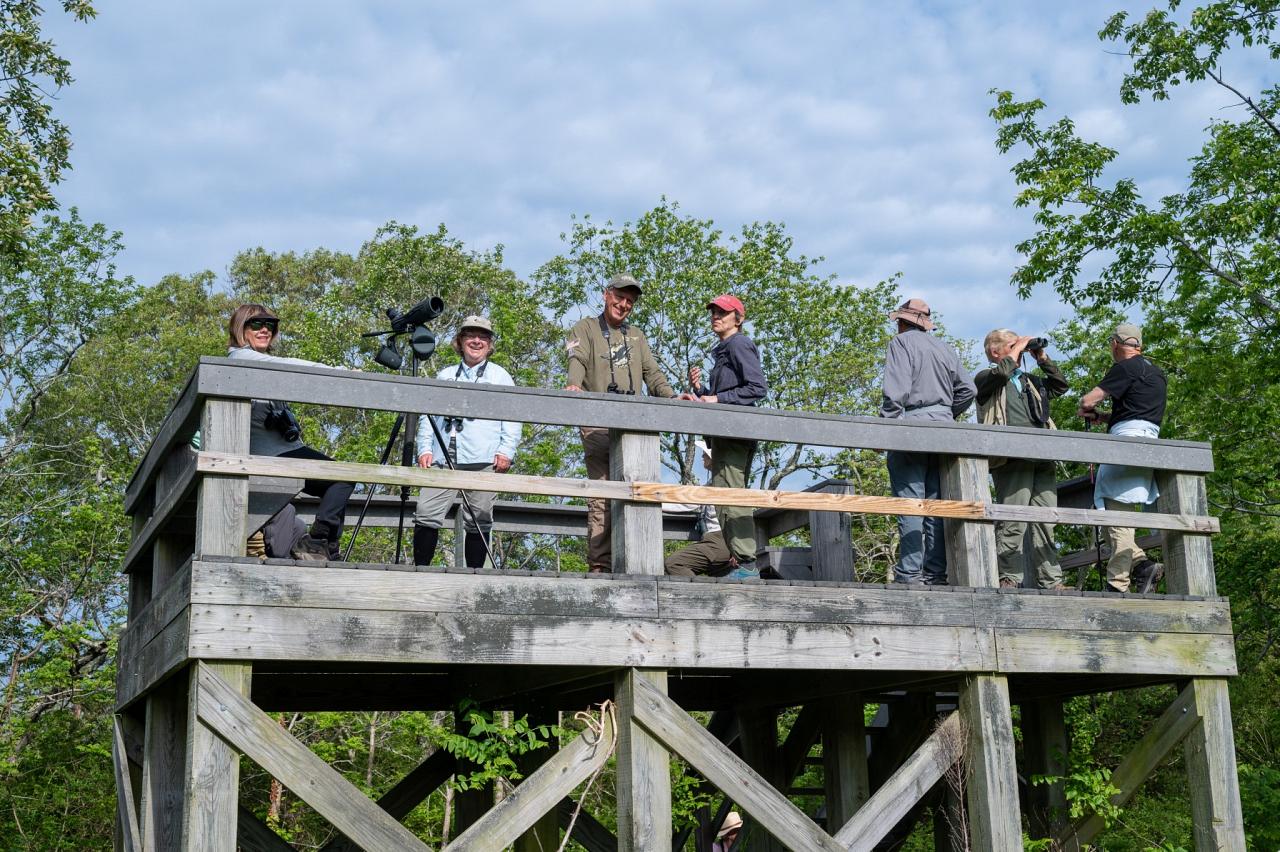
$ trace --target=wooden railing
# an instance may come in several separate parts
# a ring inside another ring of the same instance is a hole
[[[743,805],[761,826],[794,848],[868,848],[907,802],[896,791],[931,785],[953,760],[937,736],[854,816],[854,798],[841,807],[829,835],[814,826],[761,776],[702,729],[668,695],[667,668],[787,668],[833,671],[950,672],[959,677],[957,715],[945,730],[963,733],[973,848],[1021,849],[1009,677],[1126,674],[1187,681],[1182,702],[1204,722],[1172,725],[1158,737],[1161,756],[1185,738],[1198,825],[1233,844],[1241,836],[1226,678],[1235,672],[1228,606],[1216,596],[1204,475],[1213,468],[1207,444],[1025,429],[896,421],[525,388],[509,388],[211,358],[201,361],[128,486],[125,502],[136,532],[128,557],[131,623],[121,640],[120,705],[133,708],[145,696],[147,728],[186,724],[185,761],[175,762],[159,733],[147,758],[149,784],[182,783],[189,792],[180,821],[144,795],[140,831],[178,832],[186,848],[231,849],[235,842],[236,748],[262,762],[282,755],[277,778],[324,775],[332,796],[312,802],[353,838],[417,849],[385,813],[349,802],[354,794],[319,769],[246,699],[255,662],[327,659],[375,664],[582,665],[616,668],[619,849],[649,849],[670,829],[667,752],[678,753]],[[604,584],[584,578],[364,574],[303,566],[248,564],[242,557],[260,485],[305,477],[612,500],[616,578]],[[253,456],[248,452],[251,399],[610,429],[612,475],[608,481],[441,471]],[[663,581],[663,500],[757,507],[767,532],[809,522],[817,577],[850,580],[853,571],[839,532],[851,512],[944,516],[950,581],[973,595],[915,593],[899,588],[741,584],[685,585]],[[666,485],[659,481],[661,431],[831,447],[937,453],[942,459],[943,499],[917,500],[854,494],[846,484],[805,492]],[[1169,591],[1182,600],[998,595],[994,522],[1004,520],[1160,529]],[[992,505],[987,460],[994,457],[1125,464],[1156,469],[1162,494],[1154,513]],[[824,717],[856,769],[862,715]],[[544,813],[562,791],[563,779],[526,788]],[[585,772],[605,759],[584,741],[574,772]],[[1061,701],[1040,707],[1041,725],[1062,729]],[[506,841],[520,824],[498,816],[484,823]],[[217,796],[199,797],[195,779],[216,779]],[[751,748],[776,748],[776,737],[764,732]],[[557,608],[541,625],[527,607]],[[192,453],[187,442],[199,427],[202,451]],[[185,665],[190,673],[179,689],[171,675]]]

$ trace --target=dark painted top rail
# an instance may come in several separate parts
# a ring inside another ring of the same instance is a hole
[[[638,396],[580,393],[548,389],[465,384],[404,376],[203,357],[131,480],[126,495],[126,511],[132,512],[139,497],[147,491],[169,448],[195,431],[202,398],[263,399],[389,411],[418,411],[450,416],[513,420],[554,425],[604,427],[643,432],[672,432],[839,447],[944,453],[950,455],[1125,464],[1191,473],[1207,473],[1213,469],[1211,448],[1207,443],[1114,437],[1100,434],[949,423],[916,422],[732,406],[716,406]]]

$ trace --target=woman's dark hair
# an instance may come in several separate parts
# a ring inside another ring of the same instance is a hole
[[[241,304],[232,313],[228,323],[229,348],[240,348],[248,345],[244,338],[244,331],[247,321],[252,318],[259,317],[278,319],[274,311],[263,305],[255,303]]]

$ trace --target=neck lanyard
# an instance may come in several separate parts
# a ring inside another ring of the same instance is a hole
[[[480,379],[483,378],[488,362],[487,357],[480,365],[475,377],[471,383],[479,383]],[[454,381],[458,381],[462,377],[464,369],[466,369],[465,361],[460,361],[455,372]]]
[[[610,344],[610,330],[603,313],[597,317],[602,335],[605,341],[610,371],[610,383],[608,391],[612,393],[618,393],[614,364],[614,354]],[[630,348],[626,336],[628,325],[624,322],[619,329],[623,335],[623,343],[618,352],[626,352]],[[634,372],[628,369],[629,388],[626,394],[631,395],[635,394],[634,383]]]

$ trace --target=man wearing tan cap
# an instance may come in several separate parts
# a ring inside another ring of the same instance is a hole
[[[521,424],[515,422],[435,417],[436,424],[449,446],[439,447],[427,415],[420,418],[417,436],[418,466],[424,468],[447,467],[442,453],[448,452],[458,470],[504,473],[510,469],[521,433]],[[513,379],[504,368],[489,360],[494,348],[492,323],[485,317],[473,315],[462,320],[452,344],[462,359],[458,364],[444,367],[436,375],[436,379],[466,383],[514,386]],[[415,565],[427,565],[432,561],[438,542],[439,532],[458,493],[457,489],[422,489],[419,493],[414,522],[413,550]],[[463,512],[465,529],[464,551],[467,568],[484,567],[493,517],[494,492],[466,491],[469,512],[465,502],[458,510]]]
[[[716,835],[716,839],[712,845],[712,852],[727,852],[732,849],[743,826],[743,821],[740,815],[735,811],[730,811],[727,815],[722,826]]]
[[[666,399],[676,396],[653,355],[644,334],[626,321],[643,292],[635,277],[625,274],[617,274],[610,279],[603,292],[604,310],[598,316],[582,318],[570,331],[566,346],[568,357],[568,390],[633,396],[647,388],[649,395]],[[588,565],[591,572],[611,572],[612,534],[609,501],[591,498],[588,503]],[[608,479],[610,462],[609,430],[605,428],[581,428],[588,477],[595,480]]]
[[[935,328],[927,302],[913,297],[889,314],[898,331],[887,346],[880,417],[909,420],[952,422],[970,407],[976,393],[974,383],[965,371],[955,348],[928,333]],[[895,582],[946,585],[947,575],[943,519],[899,516],[899,560],[895,568]],[[940,499],[940,458],[935,454],[898,451],[888,451],[887,460],[893,496],[920,499]]]

